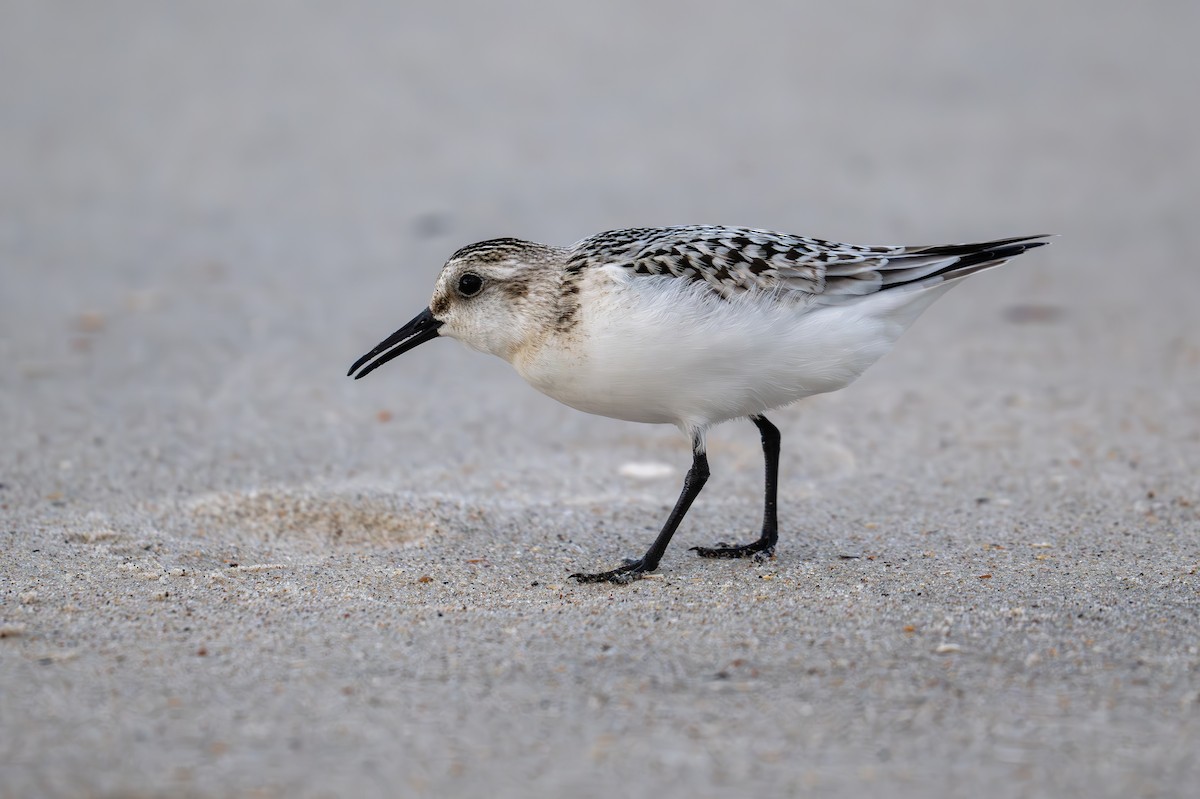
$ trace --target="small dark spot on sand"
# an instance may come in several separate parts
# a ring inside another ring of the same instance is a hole
[[[1062,320],[1067,313],[1062,307],[1042,304],[1015,304],[1004,309],[1003,316],[1006,321],[1015,324],[1041,324],[1054,323]]]
[[[429,239],[443,236],[450,232],[452,225],[451,217],[447,213],[437,212],[426,212],[417,216],[413,221],[412,226],[413,232],[419,239]]]

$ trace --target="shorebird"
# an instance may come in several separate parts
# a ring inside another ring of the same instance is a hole
[[[656,569],[674,533],[709,476],[706,430],[724,421],[748,417],[760,433],[765,462],[765,494],[761,535],[749,544],[691,548],[708,558],[771,557],[779,540],[776,506],[780,433],[763,414],[806,397],[845,388],[889,350],[920,313],[957,282],[1046,243],[1043,235],[939,246],[860,246],[756,229],[716,226],[615,229],[562,248],[513,238],[493,239],[462,247],[444,263],[428,307],[352,365],[349,374],[359,378],[422,343],[443,335],[508,361],[533,388],[578,410],[633,422],[675,424],[691,441],[692,461],[679,497],[657,537],[642,557],[606,571],[570,575],[580,582],[628,582]]]

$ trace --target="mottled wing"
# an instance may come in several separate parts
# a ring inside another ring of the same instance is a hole
[[[1024,237],[982,243],[923,247],[853,245],[761,230],[710,226],[683,227],[610,231],[580,242],[573,249],[572,267],[614,264],[646,277],[667,275],[705,283],[717,294],[728,299],[752,289],[786,294],[794,292],[807,301],[832,304],[901,285],[936,283],[974,273],[1043,243]]]

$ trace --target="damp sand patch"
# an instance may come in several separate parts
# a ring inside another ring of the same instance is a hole
[[[468,515],[462,504],[446,498],[392,494],[373,490],[335,490],[301,487],[279,487],[241,492],[221,492],[195,497],[183,503],[184,526],[200,537],[244,540],[251,539],[273,543],[309,543],[321,545],[364,546],[391,546],[418,543],[462,524]]]

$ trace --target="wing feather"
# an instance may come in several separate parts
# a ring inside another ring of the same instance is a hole
[[[959,278],[997,265],[1027,250],[1045,244],[1044,236],[1015,237],[986,242],[915,247],[854,245],[757,229],[709,226],[627,229],[599,234],[574,245],[568,269],[574,272],[589,266],[617,265],[641,276],[671,276],[705,283],[722,297],[729,298],[750,290],[794,294],[798,300],[829,305],[901,286],[923,287]]]

